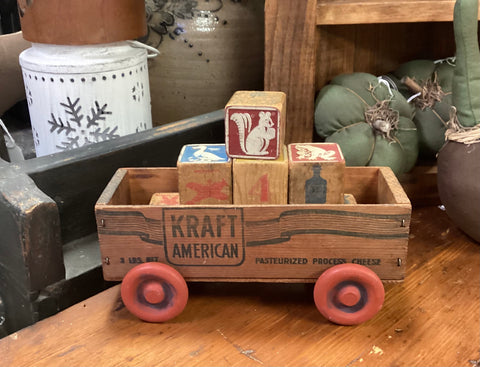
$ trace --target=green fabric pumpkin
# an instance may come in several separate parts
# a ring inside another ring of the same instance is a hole
[[[315,127],[319,136],[329,142],[338,143],[341,148],[348,166],[389,166],[397,176],[408,171],[415,165],[418,154],[418,141],[417,130],[413,121],[414,107],[397,91],[390,88],[373,75],[366,73],[340,74],[321,90],[316,99],[315,106]]]
[[[394,82],[400,92],[407,98],[417,95],[411,101],[415,108],[414,122],[417,126],[419,138],[419,152],[422,157],[427,158],[435,158],[438,151],[443,145],[445,141],[445,133],[448,120],[449,122],[452,103],[452,82],[455,66],[451,58],[442,61],[436,62],[429,60],[415,60],[403,64],[389,76]],[[410,78],[410,83],[402,80],[407,77]]]

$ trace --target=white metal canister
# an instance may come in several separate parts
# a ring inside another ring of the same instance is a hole
[[[119,137],[151,128],[152,124],[147,58],[147,51],[142,44],[132,41],[126,41],[109,44],[73,46],[32,43],[32,47],[22,52],[19,58],[22,69],[36,152],[37,156],[41,156]]]

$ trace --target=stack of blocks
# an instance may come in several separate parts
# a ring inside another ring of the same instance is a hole
[[[338,145],[333,143],[300,143],[290,144],[287,149],[284,143],[286,118],[286,95],[282,92],[238,91],[232,97],[225,107],[225,144],[196,144],[184,146],[177,161],[180,204],[233,204],[237,205],[256,204],[317,204],[328,203],[335,204],[344,203],[344,176],[345,161]]]
[[[284,137],[286,118],[286,95],[282,92],[237,91],[232,97],[225,107],[225,136],[227,154],[233,158],[233,203],[241,205],[248,204],[288,204],[288,159],[286,149],[284,145]]]

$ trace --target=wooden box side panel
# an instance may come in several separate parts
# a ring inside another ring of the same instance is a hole
[[[105,188],[97,201],[96,206],[106,205],[129,204],[131,203],[130,194],[130,187],[128,179],[128,170],[123,168],[119,168],[115,173]]]
[[[410,201],[403,188],[395,175],[392,170],[385,167],[379,167],[378,183],[377,188],[378,189],[377,198],[377,202],[380,204],[403,204],[410,205]]]
[[[345,187],[344,192],[354,196],[358,203],[365,204],[373,204],[377,203],[378,168],[374,167],[345,167]]]
[[[359,204],[379,204],[410,205],[410,201],[398,179],[388,167],[345,167],[345,193],[352,194]]]
[[[97,221],[101,252],[104,260],[103,271],[106,280],[121,280],[128,270],[140,263],[151,261],[164,262],[174,267],[188,280],[213,280],[224,279],[247,280],[270,280],[275,278],[296,280],[315,279],[325,270],[334,265],[346,262],[358,263],[370,267],[384,280],[400,280],[404,278],[408,239],[408,227],[401,224],[410,222],[410,211],[408,207],[389,205],[363,205],[343,206],[339,205],[247,206],[243,207],[227,206],[220,207],[216,206],[201,207],[181,205],[174,207],[136,206],[105,207],[97,211]]]
[[[313,123],[313,101],[315,97],[315,36],[316,0],[299,1],[295,0],[265,0],[265,71],[264,80],[265,90],[282,91],[287,94],[287,119],[285,140],[286,144],[297,142],[307,142],[312,141]]]
[[[131,196],[131,205],[145,205],[149,203],[153,194],[157,192],[178,192],[178,180],[177,169],[174,167],[154,167],[150,168],[128,168],[129,176],[129,181]]]
[[[96,207],[123,205],[147,205],[150,201],[153,194],[159,192],[178,192],[178,177],[176,167],[160,167],[158,168],[119,168],[107,185],[96,203]]]

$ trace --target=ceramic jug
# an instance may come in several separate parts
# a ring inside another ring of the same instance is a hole
[[[264,46],[264,0],[146,0],[146,10],[148,33],[141,41],[160,50],[160,56],[149,61],[150,88],[152,100],[152,121],[155,126],[223,108],[236,90],[263,90]]]

